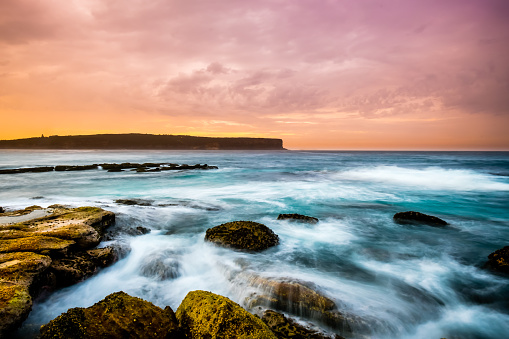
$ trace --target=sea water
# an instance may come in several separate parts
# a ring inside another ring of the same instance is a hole
[[[226,296],[247,308],[247,301],[256,288],[246,283],[245,276],[292,279],[314,284],[316,290],[334,300],[340,311],[373,320],[370,338],[509,338],[509,278],[481,268],[490,253],[509,244],[509,152],[348,152],[280,151],[265,152],[217,151],[21,151],[1,150],[0,169],[23,167],[133,162],[161,162],[215,165],[220,169],[138,173],[131,171],[112,173],[102,170],[13,174],[0,176],[0,206],[10,209],[20,209],[32,205],[66,204],[74,207],[93,205],[115,212],[117,229],[141,226],[151,229],[149,234],[137,236],[120,235],[116,242],[131,250],[124,258],[81,283],[58,291],[35,302],[31,314],[17,334],[21,338],[35,337],[40,326],[72,307],[89,307],[111,293],[121,290],[162,307],[169,305],[175,310],[189,291],[202,289]],[[211,227],[234,220],[252,220],[266,225],[280,236],[280,245],[259,253],[246,253],[218,247],[204,241],[205,231]],[[394,224],[393,215],[402,211],[416,211],[440,217],[451,224],[447,228],[423,226]],[[299,213],[319,218],[319,223],[311,224],[276,220],[279,213]],[[115,199],[146,199],[152,206],[128,206],[115,203]]]

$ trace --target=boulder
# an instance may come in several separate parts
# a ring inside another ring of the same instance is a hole
[[[41,282],[41,277],[49,267],[51,260],[48,256],[27,252],[16,252],[12,253],[0,253],[0,337],[15,329],[27,318],[32,306],[32,291],[37,284]]]
[[[262,224],[250,221],[235,221],[219,225],[209,229],[206,231],[205,240],[224,247],[228,247],[241,250],[256,251],[260,251],[279,244],[279,237],[270,229],[266,226]]]
[[[419,212],[410,211],[406,212],[400,212],[395,214],[393,218],[396,223],[403,224],[425,224],[431,226],[440,227],[448,225],[447,222],[437,217],[421,213]]]
[[[265,278],[258,276],[251,276],[248,282],[251,286],[256,287],[261,293],[255,293],[246,299],[246,303],[250,309],[258,306],[285,312],[301,317],[307,318],[330,327],[341,334],[364,333],[370,332],[368,321],[356,315],[339,311],[334,301],[318,292],[314,284],[296,280],[284,279],[274,280]],[[376,322],[373,318],[372,323]]]
[[[505,246],[504,248],[497,250],[489,255],[488,258],[489,259],[485,266],[486,267],[495,271],[509,274],[509,246]]]
[[[0,206],[0,213],[4,213],[5,212],[4,208]]]
[[[285,315],[271,310],[266,310],[263,315],[262,319],[268,326],[276,336],[277,338],[282,339],[290,338],[297,339],[343,339],[345,338],[338,335],[327,335],[305,327],[294,321],[290,318],[285,317]]]
[[[177,338],[181,338],[177,320],[171,308],[167,306],[164,310],[145,300],[131,296],[121,291],[109,295],[104,299],[88,308],[73,308],[62,314],[45,325],[41,327],[40,339],[55,338]]]
[[[279,214],[277,220],[285,220],[298,221],[310,223],[317,223],[319,220],[317,218],[299,214]]]
[[[180,305],[177,310],[176,315],[182,330],[187,338],[233,339],[234,338],[268,338],[275,339],[275,336],[265,323],[255,316],[249,313],[236,303],[225,297],[210,292],[198,291],[189,292]]]

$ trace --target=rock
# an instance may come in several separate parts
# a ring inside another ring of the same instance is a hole
[[[175,254],[170,252],[165,252],[161,253],[153,253],[145,258],[140,265],[140,271],[142,275],[147,277],[151,277],[158,280],[165,280],[174,279],[180,276],[181,272],[180,262],[176,257],[175,259]]]
[[[509,274],[509,246],[505,246],[504,248],[497,250],[489,255],[488,258],[489,259],[485,266],[486,267],[495,271]]]
[[[210,292],[198,291],[189,292],[180,305],[177,310],[176,315],[182,329],[187,338],[204,338],[217,339],[222,338],[227,339],[240,338],[276,338],[270,329],[257,317],[249,313],[236,303],[225,297]]]
[[[151,232],[151,230],[147,228],[140,226],[136,226],[138,227],[116,228],[118,229],[109,230],[105,235],[103,239],[107,241],[116,239],[117,238],[122,235],[137,236],[147,234]]]
[[[299,214],[279,214],[277,220],[293,220],[306,222],[311,223],[317,223],[319,220],[317,218],[303,215]]]
[[[38,206],[32,206],[20,211],[9,212],[7,216],[2,216],[0,220],[9,220],[0,226],[0,337],[7,335],[26,318],[30,310],[33,298],[37,297],[42,290],[65,286],[81,280],[94,273],[98,267],[103,267],[112,263],[117,258],[111,248],[93,249],[100,241],[105,230],[114,220],[114,214],[95,207],[66,208],[60,205],[52,205],[51,208],[43,209]]]
[[[98,268],[103,268],[108,266],[115,262],[117,258],[115,251],[112,247],[106,247],[104,248],[94,249],[66,256],[67,257],[55,259],[50,266],[50,271],[55,275],[56,281],[56,287],[64,287],[72,285],[79,282],[92,275],[96,272]]]
[[[66,166],[68,165],[61,166],[57,166],[55,167],[55,171],[75,171],[88,170],[97,169],[98,167],[97,163],[92,165],[74,166]]]
[[[50,257],[29,252],[16,252],[12,253],[0,253],[0,337],[17,328],[27,317],[31,309],[32,303],[33,285],[38,285],[40,276],[47,270],[51,262]]]
[[[47,254],[65,254],[70,246],[74,244],[75,242],[71,240],[66,240],[54,237],[46,236],[30,236],[26,237],[13,239],[3,239],[0,243],[0,253],[11,252],[33,252]]]
[[[33,168],[24,168],[10,169],[0,170],[0,174],[8,174],[27,173],[33,173],[46,172],[53,171],[55,167],[35,167]]]
[[[295,280],[272,280],[257,276],[250,276],[248,283],[261,291],[261,294],[256,293],[246,299],[246,303],[250,309],[259,306],[270,308],[293,314],[297,316],[307,318],[332,328],[336,331],[343,335],[349,335],[355,332],[366,333],[370,332],[368,321],[353,314],[349,314],[338,311],[337,306],[331,299],[317,292],[313,284]],[[377,322],[373,318],[372,322]]]
[[[447,222],[437,217],[421,213],[419,212],[409,211],[407,212],[400,212],[395,214],[393,218],[396,223],[403,224],[424,224],[437,227],[449,225]]]
[[[260,251],[279,244],[279,237],[270,229],[266,226],[262,224],[250,221],[233,221],[211,228],[206,231],[205,240],[224,247],[230,247],[236,249],[254,251]]]
[[[40,339],[55,338],[176,338],[181,338],[176,317],[170,307],[166,307],[164,310],[147,301],[129,295],[123,292],[116,292],[88,308],[73,308],[54,319],[47,324],[41,327]]]
[[[5,212],[4,208],[0,206],[0,213],[4,213]]]
[[[282,339],[290,338],[297,339],[343,339],[345,338],[338,335],[327,336],[328,335],[312,330],[301,325],[291,319],[286,317],[281,313],[276,312],[272,310],[266,310],[263,315],[262,319],[268,326],[276,336],[277,338]]]
[[[131,205],[146,206],[151,206],[153,201],[140,199],[118,199],[114,201],[118,204],[128,205],[133,206]]]

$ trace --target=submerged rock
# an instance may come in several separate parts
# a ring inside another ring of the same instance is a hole
[[[121,291],[109,295],[104,299],[88,308],[73,308],[54,319],[47,324],[41,327],[41,339],[54,338],[176,338],[181,338],[178,326],[178,322],[172,309],[167,306],[164,310],[145,300],[131,296]]]
[[[187,338],[215,338],[219,339],[248,338],[260,338],[275,339],[276,337],[263,321],[257,317],[249,313],[236,303],[225,297],[205,291],[193,291],[188,293],[177,310],[176,315],[181,327]]]
[[[118,199],[114,201],[116,202],[115,203],[124,205],[128,205],[133,206],[131,205],[146,206],[151,206],[153,201],[141,199]]]
[[[409,211],[407,212],[400,212],[395,214],[393,218],[396,223],[403,224],[424,224],[437,227],[449,225],[447,222],[437,217],[421,213],[419,212]]]
[[[279,237],[268,227],[262,224],[250,221],[233,221],[210,228],[206,231],[205,240],[224,247],[229,247],[241,250],[260,251],[279,244]]]
[[[504,248],[497,250],[489,255],[488,258],[489,259],[485,266],[486,267],[495,271],[509,274],[509,246],[505,246]]]
[[[277,220],[292,220],[305,222],[310,223],[317,223],[319,220],[317,218],[299,214],[279,214]]]
[[[38,206],[32,206],[23,210],[10,212],[0,219],[8,222],[0,225],[0,337],[4,336],[21,324],[30,311],[33,299],[43,290],[64,286],[77,282],[94,273],[97,268],[111,264],[115,259],[112,249],[92,249],[100,242],[105,229],[114,221],[114,214],[95,207],[67,208],[60,205],[53,205],[45,210]]]
[[[330,336],[310,329],[303,326],[294,321],[290,318],[285,317],[285,315],[281,313],[276,312],[272,310],[266,310],[263,315],[262,319],[268,326],[276,336],[277,338],[282,339],[292,338],[297,339],[343,339],[345,338],[338,335],[334,335]]]

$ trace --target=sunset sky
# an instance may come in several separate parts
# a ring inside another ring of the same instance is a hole
[[[288,149],[356,149],[509,150],[509,0],[272,0],[244,1],[234,0],[0,0],[0,140],[38,136],[111,133],[183,134],[205,136],[281,137]]]

